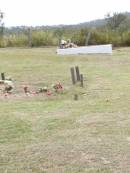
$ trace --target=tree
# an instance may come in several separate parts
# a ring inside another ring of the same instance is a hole
[[[0,36],[2,39],[4,30],[4,25],[3,21],[4,13],[0,11]]]
[[[62,28],[58,29],[57,28],[54,32],[54,34],[57,38],[58,39],[58,43],[59,45],[62,38],[64,33],[64,29]]]
[[[127,14],[123,13],[114,13],[112,17],[109,12],[106,16],[107,27],[110,29],[115,30],[117,30],[120,26],[121,25],[125,22],[128,18]]]

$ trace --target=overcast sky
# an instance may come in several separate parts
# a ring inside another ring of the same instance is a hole
[[[0,0],[0,7],[1,11],[5,13],[4,20],[5,26],[18,26],[25,25],[29,26],[44,25],[67,24],[75,24],[92,20],[102,18],[109,12],[113,13],[114,12],[122,12],[129,11],[130,13],[130,0]]]

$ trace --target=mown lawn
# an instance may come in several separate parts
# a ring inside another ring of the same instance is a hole
[[[0,49],[0,72],[4,72],[13,78],[15,83],[15,91],[14,96],[7,98],[0,97],[0,173],[118,173],[126,173],[130,172],[130,48],[119,48],[113,51],[113,55],[89,55],[67,56],[57,56],[55,52],[55,48],[39,48],[27,49],[9,48],[7,49]],[[22,85],[29,85],[32,90],[42,86],[46,85],[50,86],[59,80],[64,86],[64,94],[55,94],[49,97],[41,95],[32,97],[23,96],[23,90]],[[70,76],[70,67],[78,65],[81,71],[84,75],[84,89],[77,86],[72,86]],[[73,99],[76,92],[79,97],[78,102]]]

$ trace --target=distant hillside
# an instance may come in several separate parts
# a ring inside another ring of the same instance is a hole
[[[98,19],[90,21],[77,24],[73,25],[61,25],[45,26],[39,26],[31,27],[33,29],[58,29],[60,28],[67,29],[71,28],[70,29],[72,28],[74,29],[76,28],[78,29],[86,27],[98,27],[102,26],[106,24],[106,22],[105,18],[103,19]],[[15,33],[19,32],[17,33],[24,31],[28,29],[30,27],[25,26],[17,26],[15,27],[6,28],[5,30],[5,33]],[[126,12],[126,14],[129,18],[130,16],[130,12]]]
[[[96,19],[98,20],[93,20],[91,21],[78,24],[75,26],[82,27],[96,27],[104,25],[106,23],[105,19]]]
[[[75,26],[78,26],[78,27],[98,27],[106,24],[106,20],[105,19],[97,19],[97,20],[93,20],[88,22],[80,23],[80,24],[75,25]],[[127,12],[126,14],[128,17],[130,17],[130,12]],[[73,25],[74,26],[74,25]]]
[[[41,29],[49,29],[47,30],[56,29],[61,29],[59,28],[64,29],[78,29],[86,27],[99,27],[105,24],[106,23],[105,19],[98,19],[96,20],[95,20],[87,22],[77,24],[73,25],[61,25],[45,26],[39,26],[31,27],[32,29],[38,29],[36,30]],[[30,28],[30,27],[24,26],[18,26],[14,27],[11,27],[7,28],[6,26],[5,30],[5,34],[18,33],[25,31],[29,28]]]

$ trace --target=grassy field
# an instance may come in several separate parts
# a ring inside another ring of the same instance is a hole
[[[0,49],[0,70],[13,78],[16,87],[14,96],[0,99],[0,173],[118,173],[126,173],[130,172],[130,48],[120,48],[113,51],[113,55],[89,55],[67,56],[57,56],[54,48],[19,49],[13,48],[7,49]],[[64,93],[55,95],[48,97],[41,95],[32,97],[20,96],[23,92],[22,85],[27,84],[33,90],[44,85],[50,86],[59,80],[64,86]],[[85,85],[83,89],[78,86],[72,86],[70,76],[70,67],[78,65],[85,78]],[[75,101],[72,96],[77,92],[79,96],[79,100]]]

